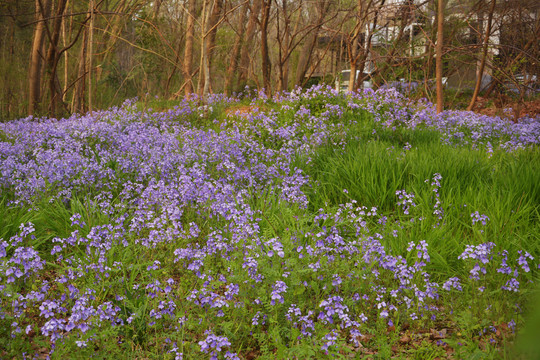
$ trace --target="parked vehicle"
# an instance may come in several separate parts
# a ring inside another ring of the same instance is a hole
[[[504,91],[508,93],[519,94],[523,91],[526,95],[530,95],[537,94],[540,90],[540,83],[536,75],[524,74],[515,74],[514,77],[515,81],[506,80],[502,85]]]
[[[342,70],[336,78],[335,83],[335,89],[341,92],[345,92],[348,91],[351,71],[350,68],[346,70]],[[364,80],[361,87],[364,88],[372,88],[372,81],[365,79],[369,79],[369,74],[364,73]],[[355,81],[358,81],[361,73],[360,70],[356,70],[356,74]]]

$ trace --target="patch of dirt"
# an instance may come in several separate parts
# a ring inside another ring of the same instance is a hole
[[[520,118],[528,116],[533,118],[540,115],[540,98],[532,100],[521,102],[512,101],[509,97],[503,95],[492,98],[478,97],[477,101],[473,110],[474,111],[481,114],[491,116],[499,116],[515,122],[518,122]]]
[[[261,111],[261,109],[257,106],[249,105],[245,105],[243,106],[236,107],[230,108],[225,110],[226,115],[229,116],[244,116],[250,113],[256,113]]]

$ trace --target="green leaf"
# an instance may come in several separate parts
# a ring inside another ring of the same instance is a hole
[[[317,282],[315,281],[311,281],[310,284],[311,288],[317,293],[319,292],[320,288]]]

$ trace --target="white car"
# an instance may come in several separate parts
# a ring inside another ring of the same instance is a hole
[[[348,91],[349,86],[350,74],[351,70],[349,69],[347,70],[342,70],[340,74],[337,77],[335,81],[335,89],[341,92],[345,92]],[[372,84],[371,80],[364,80],[362,84],[362,88],[372,88]],[[357,81],[361,73],[360,70],[356,70],[356,74],[355,81]],[[370,74],[365,74],[365,78]]]

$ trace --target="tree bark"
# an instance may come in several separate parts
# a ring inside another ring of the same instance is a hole
[[[244,32],[244,24],[248,9],[248,2],[243,7],[241,11],[240,16],[238,23],[238,28],[236,32],[234,44],[231,52],[230,65],[228,66],[226,76],[224,88],[225,94],[229,95],[233,89],[232,90],[232,86],[234,79],[235,73],[238,67],[239,58],[241,49]]]
[[[240,63],[238,83],[238,87],[244,87],[249,77],[250,57],[250,51],[252,50],[253,40],[257,27],[259,13],[261,4],[260,0],[255,0],[253,5],[250,9],[251,14],[247,25],[246,32],[245,43],[242,49],[240,59]]]
[[[204,93],[204,88],[203,90],[204,82],[205,71],[204,67],[206,62],[206,58],[208,53],[206,48],[207,44],[205,40],[206,36],[207,12],[207,7],[211,6],[211,0],[203,0],[203,4],[201,16],[200,33],[201,50],[200,51],[199,66],[200,72],[198,77],[197,86],[197,92],[200,101]]]
[[[186,39],[184,53],[183,74],[186,84],[184,88],[184,93],[185,97],[189,99],[193,91],[192,69],[193,65],[193,48],[195,24],[196,0],[189,0],[188,8],[186,34]]]
[[[221,13],[223,9],[223,0],[215,0],[212,9],[208,22],[208,29],[207,40],[208,44],[209,58],[212,59],[215,48],[215,42],[217,33],[218,23],[219,22]]]
[[[62,91],[62,101],[65,101],[65,98],[68,87],[69,75],[68,71],[69,69],[69,60],[68,51],[64,51],[64,85]],[[71,37],[73,18],[70,16],[69,36],[66,29],[66,21],[62,21],[62,39],[63,47],[66,48],[67,44],[67,39]],[[68,0],[66,2],[66,9],[68,9],[70,4]]]
[[[94,19],[95,15],[94,10],[94,0],[90,0],[89,3],[90,22],[89,27],[89,38],[88,43],[89,41],[88,50],[88,108],[91,113],[93,110],[93,90],[92,83],[93,61],[93,49]]]
[[[276,38],[278,42],[279,59],[278,66],[279,75],[278,82],[278,89],[282,91],[286,91],[288,86],[288,69],[289,61],[290,35],[290,31],[289,27],[290,21],[288,13],[287,4],[287,0],[282,0],[282,8],[284,27],[282,31],[280,28],[280,24],[279,15],[276,23],[277,29],[276,34]],[[280,37],[283,30],[283,38]]]
[[[57,106],[60,101],[62,101],[62,91],[59,85],[57,73],[57,66],[60,59],[60,52],[58,46],[63,22],[64,18],[63,15],[65,11],[67,3],[67,0],[59,0],[56,9],[56,15],[53,24],[53,30],[50,39],[50,43],[47,54],[47,67],[49,75],[49,91],[50,95],[49,114],[51,116],[56,116]]]
[[[212,41],[211,40],[211,35],[215,28],[212,23],[214,19],[214,12],[219,6],[219,0],[205,0],[203,4],[201,30],[201,50],[200,67],[202,71],[197,82],[197,87],[199,98],[206,102],[210,89],[210,62]]]
[[[219,21],[222,8],[222,0],[213,0],[212,8],[208,10],[209,14],[206,26],[205,37],[205,43],[204,47],[205,51],[204,74],[204,87],[203,91],[205,101],[207,98],[209,93],[212,92],[211,80],[212,66],[212,61],[215,48],[215,43],[217,32],[218,23]]]
[[[160,8],[162,3],[162,0],[154,0],[153,4],[154,6],[153,18],[155,21],[159,15]]]
[[[353,37],[351,47],[349,52],[350,54],[350,70],[348,86],[348,91],[354,91],[354,87],[356,82],[357,62],[358,55],[359,49],[361,45],[359,40],[361,24],[359,24],[358,29],[356,33]]]
[[[484,70],[487,56],[489,43],[489,39],[491,32],[492,22],[494,11],[496,4],[496,0],[492,0],[488,16],[488,21],[485,34],[480,65],[478,71],[477,78],[474,91],[470,102],[467,108],[468,112],[472,110],[474,106],[479,93],[483,77]]]
[[[443,0],[438,0],[437,19],[437,33],[436,56],[436,94],[437,100],[436,109],[437,113],[442,113],[444,106],[443,102],[444,100],[442,76],[443,75],[442,62],[443,40],[443,17],[444,7]]]
[[[348,87],[348,91],[356,91],[362,82],[363,84],[365,64],[368,59],[371,46],[372,37],[377,25],[380,12],[385,3],[385,0],[381,0],[379,5],[376,5],[376,0],[358,0],[357,11],[357,15],[358,20],[348,43],[348,53],[350,61],[350,71]],[[364,43],[361,42],[361,35],[363,30],[372,23],[373,31],[367,30],[364,36]],[[360,76],[355,76],[358,71]]]
[[[34,115],[36,111],[39,111],[41,100],[41,76],[44,56],[43,51],[44,42],[47,20],[50,16],[51,4],[51,0],[36,0],[36,7],[37,21],[35,26],[30,57],[29,80],[29,100],[28,115]]]
[[[0,88],[0,93],[4,95],[4,102],[0,101],[0,121],[3,119],[8,119],[12,117],[12,111],[17,107],[16,104],[20,104],[20,100],[15,95],[16,88],[11,80],[12,71],[4,71],[0,81],[1,81]],[[0,37],[0,52],[3,56],[3,61],[8,61],[12,63],[16,62],[15,53],[16,42],[15,38],[16,20],[13,16],[7,19],[7,28],[5,34],[5,39],[1,39],[4,37]],[[1,41],[5,40],[5,42]]]
[[[270,95],[272,91],[271,86],[271,65],[268,46],[268,27],[270,12],[271,4],[272,0],[262,0],[262,15],[260,24],[261,32],[261,50],[262,64],[263,84],[266,93]]]
[[[78,73],[73,93],[72,100],[71,112],[85,113],[86,109],[85,97],[84,95],[86,87],[87,69],[87,63],[86,65],[87,56],[88,32],[86,26],[83,30],[83,37],[79,56]]]

